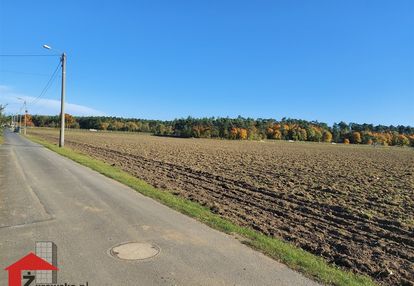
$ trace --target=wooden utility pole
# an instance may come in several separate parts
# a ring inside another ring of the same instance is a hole
[[[24,131],[24,135],[26,135],[27,131],[26,133],[27,127],[27,112],[28,112],[27,110],[26,101],[24,101],[25,111],[24,124],[25,126]]]
[[[62,74],[61,93],[61,117],[59,145],[59,147],[64,147],[64,142],[65,122],[65,114],[64,110],[65,92],[66,70],[66,55],[64,52],[61,57],[62,69]]]

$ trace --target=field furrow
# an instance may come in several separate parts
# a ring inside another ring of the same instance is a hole
[[[268,235],[279,237],[345,268],[369,275],[381,283],[392,285],[414,281],[414,155],[413,149],[346,146],[333,146],[326,144],[289,143],[281,142],[243,142],[165,138],[143,135],[112,133],[93,133],[68,131],[66,144],[72,148],[114,165],[158,187],[207,206],[213,211],[241,225],[250,227]],[[52,142],[57,142],[58,134],[54,130],[34,130],[29,132]]]

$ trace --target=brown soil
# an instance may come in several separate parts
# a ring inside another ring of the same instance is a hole
[[[414,277],[414,148],[391,148],[364,146],[353,146],[272,141],[262,142],[164,138],[146,135],[133,134],[71,131],[67,132],[66,145],[115,165],[153,185],[207,206],[213,211],[240,225],[250,227],[268,235],[284,239],[341,267],[368,275],[383,285],[413,285]],[[33,129],[30,133],[57,143],[58,131]]]

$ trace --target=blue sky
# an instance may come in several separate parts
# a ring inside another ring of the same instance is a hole
[[[156,1],[28,1],[0,0],[0,54],[50,54],[54,52],[40,48],[44,43],[68,53],[67,80],[67,92],[68,112],[75,114],[110,115],[157,119],[170,119],[191,116],[239,116],[269,118],[290,117],[331,123],[340,121],[381,124],[399,124],[414,125],[414,1],[349,0],[257,1]],[[0,57],[0,103],[9,103],[8,112],[14,112],[21,107],[15,96],[25,97],[28,101],[39,95],[58,63],[57,57],[17,58]],[[59,80],[56,80],[42,99],[29,107],[29,113],[58,114]]]

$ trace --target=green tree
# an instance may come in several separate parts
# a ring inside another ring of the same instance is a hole
[[[4,116],[4,111],[6,107],[6,105],[1,105],[0,103],[0,130],[5,123],[6,123],[7,119],[5,115]]]
[[[165,132],[166,132],[166,128],[164,124],[161,123],[156,126],[156,131],[154,132],[158,135],[166,135]]]
[[[334,142],[340,142],[341,133],[340,132],[340,128],[338,124],[336,123],[334,123],[332,127],[332,131],[333,139]]]
[[[308,141],[315,141],[315,130],[309,126],[307,128],[306,126],[307,137]]]

